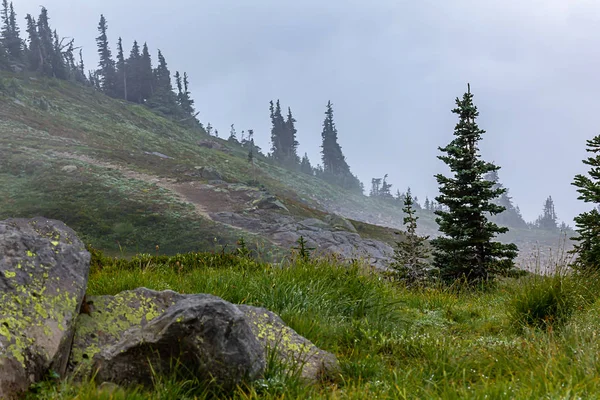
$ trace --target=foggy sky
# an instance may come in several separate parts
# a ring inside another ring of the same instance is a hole
[[[134,39],[148,42],[155,62],[157,48],[161,49],[173,74],[176,70],[188,72],[201,123],[209,122],[226,137],[233,122],[238,132],[254,128],[257,142],[265,151],[269,149],[269,99],[280,99],[284,107],[290,106],[297,121],[300,156],[306,152],[314,166],[320,161],[320,132],[327,100],[333,102],[340,143],[351,168],[369,189],[371,178],[388,174],[393,191],[410,187],[421,201],[438,193],[434,173],[449,173],[445,165],[435,157],[440,154],[437,148],[451,141],[456,118],[450,111],[469,81],[480,113],[479,126],[487,131],[481,144],[483,158],[501,165],[499,176],[527,220],[534,220],[540,214],[545,197],[552,194],[559,219],[571,224],[572,217],[591,207],[576,199],[577,193],[571,183],[575,174],[584,172],[585,141],[600,133],[599,95],[600,91],[600,2],[593,0],[499,0],[407,1],[305,0],[301,2],[266,0],[243,1],[239,0],[173,0],[169,2],[150,0],[15,0],[21,31],[25,35],[25,13],[38,15],[41,3],[48,8],[51,26],[62,36],[73,36],[83,48],[87,69],[95,68],[97,25],[101,12],[106,16],[114,55],[118,36],[122,36],[127,55]]]

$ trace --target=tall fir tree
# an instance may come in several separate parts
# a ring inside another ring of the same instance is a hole
[[[185,114],[195,116],[194,101],[191,97],[191,94],[189,88],[189,79],[187,73],[188,72],[184,72],[183,77],[183,89],[181,101],[181,107]]]
[[[140,48],[137,41],[134,41],[133,45],[126,63],[127,94],[128,100],[138,103],[142,103],[142,57],[140,52]]]
[[[590,168],[586,175],[582,174],[576,175],[572,184],[576,187],[579,194],[578,200],[582,200],[586,203],[591,203],[594,207],[589,211],[584,212],[575,217],[576,231],[579,235],[570,239],[577,241],[572,251],[576,256],[575,263],[575,267],[580,270],[587,271],[595,271],[600,270],[600,160],[600,134],[586,141],[587,146],[586,151],[592,154],[582,162]]]
[[[285,136],[286,126],[285,121],[282,115],[280,102],[278,99],[275,105],[272,100],[270,103],[270,115],[272,127],[271,128],[271,154],[274,160],[279,163],[285,163],[286,157],[286,143]]]
[[[37,29],[37,23],[35,19],[29,14],[26,15],[27,27],[27,31],[29,38],[29,45],[27,51],[27,57],[28,67],[30,71],[41,72],[43,59],[40,37],[39,37]]]
[[[23,43],[20,35],[20,31],[16,21],[16,15],[12,2],[9,4],[7,0],[3,0],[2,5],[1,19],[2,23],[1,34],[1,42],[8,56],[15,61],[21,61],[23,54]]]
[[[308,175],[314,175],[314,171],[309,159],[307,155],[307,153],[306,152],[302,158],[300,165],[300,171]]]
[[[446,146],[438,149],[447,155],[437,156],[448,165],[454,176],[449,178],[439,173],[435,176],[439,185],[440,194],[436,199],[441,205],[447,207],[447,211],[435,210],[440,231],[446,235],[431,240],[434,250],[434,266],[439,269],[441,278],[446,281],[464,279],[470,283],[494,280],[496,276],[514,268],[514,259],[517,255],[518,247],[514,244],[503,244],[492,240],[496,235],[507,232],[508,228],[499,226],[489,221],[486,215],[494,215],[504,211],[504,207],[494,204],[493,200],[503,193],[505,189],[493,189],[493,182],[484,179],[484,175],[500,168],[492,163],[486,162],[480,159],[478,144],[485,131],[479,128],[475,121],[479,114],[473,102],[473,96],[468,86],[468,91],[464,94],[462,99],[456,98],[456,108],[451,111],[460,117],[454,131],[455,138]]]
[[[118,98],[121,98],[126,100],[128,99],[127,86],[127,79],[128,75],[127,70],[127,63],[124,54],[122,42],[122,38],[119,37],[117,45],[117,54],[116,73],[115,90]]]
[[[550,196],[545,200],[543,208],[542,213],[536,221],[536,226],[541,229],[546,230],[558,230],[558,223],[553,200],[551,196]]]
[[[327,105],[325,114],[326,116],[323,123],[321,152],[322,156],[323,170],[322,177],[329,182],[350,190],[362,193],[363,189],[362,183],[350,171],[350,169],[342,152],[342,149],[338,142],[338,133],[333,116],[333,106],[330,100]]]
[[[165,58],[160,50],[158,50],[158,64],[153,73],[154,77],[153,92],[152,96],[147,100],[147,105],[153,109],[167,116],[182,116],[180,107],[178,105],[177,96],[173,91],[171,80],[170,72]]]
[[[50,55],[50,59],[52,70],[52,76],[58,79],[66,80],[69,76],[69,69],[65,62],[65,56],[63,53],[63,49],[64,47],[61,40],[59,38],[55,29],[53,32],[53,49]]]
[[[54,72],[52,66],[53,55],[55,47],[54,46],[53,33],[49,25],[49,16],[46,8],[42,6],[37,22],[37,33],[40,43],[40,55],[41,73],[46,76],[50,77],[54,77]]]
[[[117,78],[114,60],[112,58],[112,53],[110,49],[107,34],[107,22],[104,16],[101,15],[98,27],[99,36],[96,39],[99,57],[99,66],[100,86],[104,93],[112,97],[118,97],[117,90]]]
[[[295,167],[301,162],[297,154],[297,148],[299,144],[296,138],[297,132],[295,125],[296,119],[293,117],[292,112],[290,107],[288,107],[288,112],[287,117],[285,123],[284,145],[285,157],[285,163],[291,167]]]
[[[421,236],[417,234],[417,222],[418,218],[415,214],[415,210],[412,195],[408,191],[404,199],[403,210],[404,214],[403,223],[407,230],[403,232],[404,236],[404,240],[396,242],[392,266],[395,270],[399,278],[411,285],[419,285],[424,284],[433,277],[428,263],[429,251],[426,246],[426,242],[430,236]]]
[[[140,67],[141,93],[142,102],[146,102],[153,95],[154,91],[154,76],[151,57],[147,44],[148,43],[144,43],[141,56]]]
[[[508,194],[510,190],[506,189],[506,191],[492,201],[496,204],[505,207],[504,211],[496,215],[490,215],[488,219],[502,226],[505,226],[517,228],[527,228],[527,223],[523,218],[518,207],[513,204],[512,199]],[[492,187],[494,189],[504,188],[504,186],[500,183],[498,173],[497,171],[492,171],[484,176],[485,179],[494,183]]]

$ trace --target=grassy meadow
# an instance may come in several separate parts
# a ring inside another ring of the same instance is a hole
[[[202,382],[178,381],[176,377],[156,377],[154,387],[111,388],[90,382],[79,383],[49,379],[31,389],[28,399],[193,399],[216,398],[251,399],[499,399],[600,399],[600,342],[598,335],[600,304],[595,302],[600,284],[598,277],[567,274],[560,270],[550,276],[527,274],[517,278],[503,278],[491,287],[470,289],[457,285],[453,287],[406,288],[356,263],[343,265],[331,260],[300,261],[291,257],[283,264],[267,264],[242,256],[224,253],[191,253],[172,256],[142,254],[127,260],[105,257],[94,251],[88,291],[90,295],[113,294],[142,286],[157,290],[171,289],[183,293],[210,293],[232,302],[265,307],[277,313],[294,329],[320,347],[336,354],[341,364],[341,373],[336,380],[306,386],[292,374],[285,374],[281,365],[271,362],[263,379],[240,386],[232,393],[223,393],[217,388]]]

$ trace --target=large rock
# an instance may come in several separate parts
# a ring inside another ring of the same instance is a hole
[[[127,291],[115,296],[99,296],[91,298],[93,308],[90,316],[82,314],[78,322],[71,360],[72,367],[80,374],[97,373],[96,378],[98,382],[108,381],[120,384],[151,384],[154,373],[163,374],[187,371],[195,377],[206,380],[215,379],[221,386],[230,387],[245,379],[255,379],[263,373],[265,364],[263,347],[253,333],[245,316],[236,306],[212,295],[180,295],[170,291],[159,292],[142,288],[132,291]]]
[[[50,369],[61,374],[65,372],[76,319],[84,295],[88,277],[90,256],[85,247],[73,231],[61,222],[38,217],[33,219],[11,219],[0,222],[0,399],[11,399],[37,381]]]
[[[255,335],[260,341],[264,350],[264,357],[268,358],[268,351],[274,351],[281,365],[287,368],[288,373],[297,373],[299,377],[312,383],[323,380],[335,380],[340,371],[337,359],[333,354],[319,349],[311,342],[297,333],[283,322],[279,316],[264,308],[260,308],[244,305],[238,305],[239,309],[245,314]]]
[[[290,328],[276,315],[266,309],[242,305],[237,306],[211,295],[183,295],[170,291],[159,292],[143,288],[127,291],[114,296],[95,296],[88,298],[92,303],[91,315],[81,314],[78,320],[71,356],[70,366],[78,376],[90,376],[97,371],[96,382],[108,381],[120,384],[136,383],[149,384],[153,376],[152,372],[167,374],[172,372],[172,358],[178,359],[196,377],[208,379],[214,378],[225,386],[230,386],[244,379],[255,379],[263,373],[268,351],[275,351],[280,361],[308,381],[331,378],[338,373],[339,366],[335,356],[318,348]]]

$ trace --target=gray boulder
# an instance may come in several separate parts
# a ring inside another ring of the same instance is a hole
[[[33,219],[10,219],[0,222],[0,399],[12,399],[42,377],[50,368],[61,374],[65,372],[76,319],[86,288],[89,271],[90,256],[85,247],[73,231],[61,222],[38,217]]]
[[[151,384],[154,372],[160,374],[169,374],[173,372],[187,372],[197,378],[208,380],[213,379],[226,388],[246,380],[256,379],[265,369],[264,351],[260,343],[253,333],[245,316],[236,306],[212,295],[180,295],[170,291],[158,292],[142,288],[132,291],[123,292],[115,296],[98,296],[89,298],[93,303],[91,316],[82,314],[78,322],[71,360],[71,366],[79,376],[97,372],[96,378],[98,382],[110,381],[119,384]]]
[[[214,168],[210,167],[202,166],[197,166],[193,168],[196,170],[196,175],[201,178],[204,179],[211,181],[212,180],[217,180],[222,181],[223,179],[222,175]]]
[[[236,306],[245,314],[255,335],[261,343],[265,359],[270,351],[274,351],[280,363],[287,368],[288,373],[297,373],[299,377],[309,382],[313,383],[323,380],[335,380],[340,371],[338,360],[333,354],[319,349],[311,342],[297,333],[283,322],[280,317],[267,309],[243,305]]]

